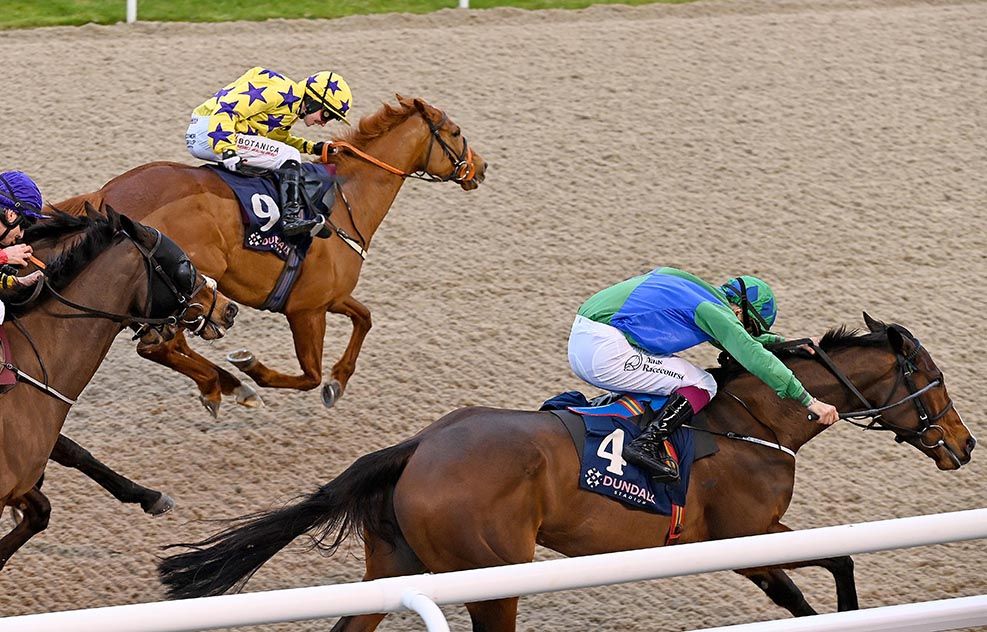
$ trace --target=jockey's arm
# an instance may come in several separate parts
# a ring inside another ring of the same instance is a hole
[[[725,306],[706,301],[698,306],[695,313],[695,324],[712,338],[715,344],[725,350],[744,367],[770,387],[781,397],[796,400],[806,407],[812,398],[790,369],[773,354],[764,348],[763,344],[748,333],[732,311]],[[779,337],[775,335],[770,334],[773,341]]]
[[[290,133],[290,128],[284,127],[277,127],[266,135],[273,140],[277,140],[297,149],[302,153],[307,154],[316,154],[314,147],[317,143],[295,136]]]

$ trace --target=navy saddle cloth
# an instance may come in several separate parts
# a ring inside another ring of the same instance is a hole
[[[672,515],[672,504],[684,507],[692,464],[695,459],[715,452],[715,445],[704,437],[697,449],[696,433],[691,428],[680,428],[671,435],[670,440],[679,464],[680,478],[675,484],[656,483],[648,474],[625,461],[621,454],[624,446],[640,434],[639,419],[647,409],[657,412],[666,401],[667,397],[635,394],[626,394],[604,405],[594,406],[579,392],[571,391],[552,398],[542,405],[541,410],[548,410],[557,415],[569,431],[580,454],[579,484],[582,489],[607,496],[632,507],[663,515]]]
[[[289,242],[282,234],[281,210],[282,204],[274,171],[258,175],[247,175],[231,172],[217,165],[202,165],[216,173],[234,192],[239,202],[244,226],[244,249],[273,253],[287,262],[294,248],[299,258],[304,258],[312,241],[312,236],[300,235]],[[302,163],[304,217],[314,217],[318,212],[328,217],[332,206],[335,180],[334,174],[324,164]]]

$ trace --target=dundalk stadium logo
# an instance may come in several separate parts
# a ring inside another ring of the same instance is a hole
[[[603,478],[603,476],[601,472],[595,468],[590,468],[586,473],[586,482],[591,488],[595,488],[599,485]]]

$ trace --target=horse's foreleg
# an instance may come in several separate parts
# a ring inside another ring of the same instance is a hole
[[[802,592],[784,571],[776,568],[740,569],[735,572],[745,576],[758,586],[774,603],[790,612],[795,616],[809,616],[818,614],[806,601]]]
[[[839,556],[837,557],[800,561],[777,565],[769,568],[736,570],[758,583],[751,573],[783,569],[792,569],[816,566],[824,568],[832,574],[836,582],[838,611],[855,610],[859,608],[854,576],[854,564],[851,556]],[[781,523],[777,523],[768,529],[768,533],[781,533],[791,531],[789,527]],[[784,573],[780,573],[796,592],[798,589]],[[779,590],[778,585],[773,585],[772,590]],[[762,588],[768,595],[772,596],[766,588]],[[795,611],[789,608],[792,613],[799,616]],[[806,614],[815,614],[814,610]],[[784,607],[789,607],[775,600]]]
[[[51,510],[50,504],[46,496],[37,488],[33,488],[18,499],[13,499],[9,504],[21,510],[23,514],[23,518],[12,531],[0,539],[0,569],[2,569],[11,556],[33,536],[47,528]]]
[[[371,312],[366,306],[351,296],[346,296],[345,298],[330,305],[327,311],[348,316],[351,320],[353,327],[349,341],[342,355],[332,368],[331,375],[334,381],[338,386],[337,399],[345,390],[346,386],[356,367],[356,362],[365,339],[372,326]]]
[[[120,475],[99,461],[88,451],[64,435],[60,435],[49,458],[61,465],[78,470],[96,482],[122,503],[139,503],[144,512],[153,515],[160,515],[174,508],[174,500],[161,492],[144,487]],[[40,484],[36,486],[40,489]]]
[[[187,356],[178,350],[179,340],[184,335],[180,330],[172,340],[156,345],[138,345],[137,352],[143,357],[168,367],[187,376],[195,381],[200,391],[200,400],[213,417],[217,417],[222,397],[222,393],[219,383],[219,377],[214,366],[207,360],[201,362]]]
[[[216,371],[222,395],[234,395],[238,404],[251,408],[258,406],[262,403],[256,392],[251,386],[244,384],[234,375],[222,368],[214,364],[209,360],[192,349],[183,333],[179,331],[179,335],[175,337],[175,345],[177,350],[192,360],[209,366]]]
[[[272,370],[256,359],[248,352],[244,352],[242,356],[250,359],[233,362],[248,375],[261,387],[294,389],[299,390],[310,390],[320,385],[322,377],[322,359],[324,336],[326,327],[325,312],[321,309],[290,313],[287,317],[292,334],[297,358],[302,371],[302,375],[288,375]]]

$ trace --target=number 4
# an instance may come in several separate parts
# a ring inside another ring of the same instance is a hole
[[[604,459],[609,460],[610,464],[607,466],[606,470],[616,475],[623,475],[623,466],[628,463],[622,458],[622,452],[624,440],[624,431],[621,429],[616,429],[611,434],[604,438],[597,451],[597,455]],[[608,446],[612,446],[612,451],[607,451]]]

